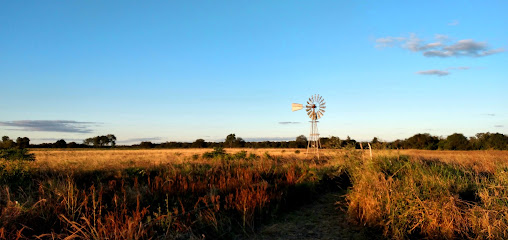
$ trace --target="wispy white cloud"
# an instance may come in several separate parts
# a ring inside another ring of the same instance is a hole
[[[478,42],[471,39],[463,39],[465,40],[460,40],[455,43],[451,45],[445,46],[440,50],[429,51],[423,52],[424,56],[433,57],[433,56],[442,57],[449,57],[454,56],[458,57],[461,56],[480,57],[487,56],[497,53],[506,51],[502,48],[494,49],[489,49],[487,42]]]
[[[451,22],[447,24],[450,26],[454,26],[459,25],[459,21],[458,20],[454,20]]]
[[[448,44],[448,35],[436,34],[434,37],[435,41],[427,43],[412,32],[408,37],[390,37],[380,38],[376,40],[376,47],[379,48],[397,46],[413,52],[422,52],[423,56],[428,57],[440,57],[444,58],[449,57],[482,57],[504,52],[504,48],[489,49],[487,42],[474,41],[473,39],[466,39],[460,40],[452,44]]]
[[[85,133],[91,133],[92,131],[90,127],[101,123],[93,122],[83,122],[68,120],[19,120],[15,121],[0,121],[0,126],[15,127],[9,130],[32,131],[57,132]]]
[[[460,67],[450,67],[446,69],[448,70],[468,70],[472,68],[468,66],[462,66]]]
[[[279,122],[279,124],[285,125],[294,124],[300,124],[300,122]]]
[[[430,75],[445,76],[451,74],[447,71],[439,70],[425,70],[427,71],[422,71],[416,72],[416,74],[425,75]]]
[[[255,142],[272,141],[293,141],[297,138],[295,137],[248,137],[243,139],[248,142]]]
[[[494,125],[494,127],[499,128],[503,128],[505,126],[503,125]]]
[[[396,43],[404,41],[407,38],[401,37],[388,37],[384,38],[379,38],[375,40],[376,42],[376,47],[379,48],[390,47],[395,45]]]
[[[143,137],[139,138],[135,138],[125,139],[121,139],[116,142],[119,144],[133,144],[143,142],[160,142],[161,139],[162,141],[162,137]]]
[[[467,70],[471,68],[467,66],[463,66],[459,67],[450,67],[445,69],[447,70],[436,70],[438,69],[422,71],[416,72],[416,74],[425,75],[430,75],[445,76],[450,74],[452,73],[448,70]]]

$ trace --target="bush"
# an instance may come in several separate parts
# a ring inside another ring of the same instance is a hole
[[[247,152],[243,150],[239,152],[235,154],[234,154],[233,158],[236,159],[245,159],[247,156]]]
[[[222,147],[216,147],[215,146],[214,151],[210,152],[206,152],[203,154],[203,158],[209,158],[222,157],[227,155],[225,151]]]
[[[20,160],[33,161],[36,159],[35,158],[34,154],[30,154],[27,149],[14,149],[10,148],[12,149],[0,149],[0,159],[8,160],[12,161],[13,160]]]

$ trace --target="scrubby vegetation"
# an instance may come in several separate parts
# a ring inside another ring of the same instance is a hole
[[[359,162],[354,160],[348,161],[348,171],[350,172],[353,186],[347,196],[347,206],[349,217],[358,223],[381,229],[387,237],[394,239],[416,238],[445,239],[461,238],[466,239],[508,239],[508,161],[506,152],[498,152],[497,154],[487,153],[470,156],[462,155],[461,159],[451,159],[444,155],[437,158],[419,155],[378,156],[372,160]]]
[[[324,184],[342,171],[338,165],[326,160],[321,160],[321,164],[317,165],[311,160],[302,161],[290,157],[274,156],[270,159],[249,155],[244,150],[230,155],[219,148],[212,153],[204,154],[205,158],[187,158],[185,163],[174,163],[121,166],[114,168],[81,169],[49,168],[33,163],[18,165],[3,161],[0,171],[3,186],[0,190],[0,237],[9,239],[19,237],[51,239],[57,238],[110,239],[118,239],[177,238],[185,239],[205,237],[215,239],[233,238],[251,234],[255,231],[257,225],[274,215],[310,201]]]
[[[319,161],[291,151],[268,149],[250,150],[217,148],[198,150],[124,150],[34,151],[37,161],[0,161],[0,239],[27,238],[56,239],[66,238],[101,239],[141,239],[156,238],[187,239],[191,238],[228,239],[255,235],[259,226],[276,216],[310,202],[318,195],[333,190],[342,189],[343,198],[337,198],[338,206],[346,212],[337,210],[336,214],[346,214],[353,225],[367,227],[383,234],[389,239],[423,238],[438,239],[446,238],[503,239],[508,238],[508,154],[504,151],[426,151],[422,150],[390,151],[374,151],[373,158],[357,149],[323,151]]]

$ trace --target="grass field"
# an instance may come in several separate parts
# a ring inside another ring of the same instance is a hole
[[[224,152],[202,149],[142,150],[32,150],[36,158],[34,162],[0,161],[0,238],[83,239],[203,239],[230,239],[255,236],[260,226],[275,217],[312,202],[318,195],[332,191],[339,191],[345,195],[337,199],[337,214],[346,214],[351,225],[362,226],[379,232],[388,238],[451,238],[508,239],[508,151],[466,151],[374,150],[372,160],[368,151],[354,150],[323,150],[319,159],[307,158],[303,149],[228,149]]]

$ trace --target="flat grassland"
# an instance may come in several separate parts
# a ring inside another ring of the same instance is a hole
[[[369,151],[351,149],[322,150],[319,159],[307,156],[304,149],[186,149],[115,150],[65,149],[57,150],[35,149],[35,162],[0,161],[0,238],[81,239],[203,239],[232,239],[256,236],[260,226],[277,216],[290,212],[305,204],[311,204],[321,193],[340,192],[343,196],[337,198],[337,214],[346,214],[351,225],[363,226],[390,238],[400,239],[411,238],[453,238],[508,239],[508,151],[436,151],[414,150],[372,150],[372,159]]]

